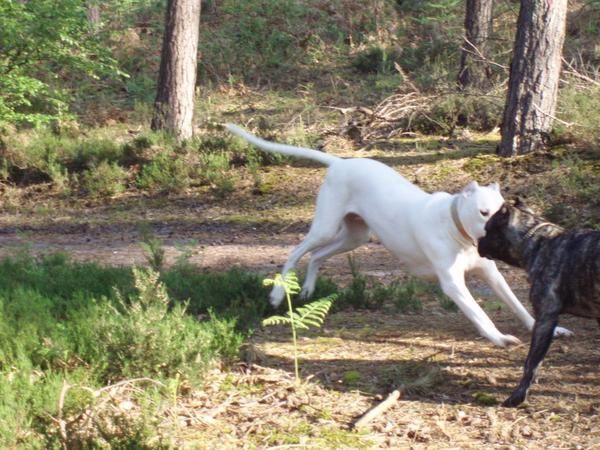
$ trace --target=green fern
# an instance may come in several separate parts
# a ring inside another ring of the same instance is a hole
[[[293,322],[297,328],[305,329],[309,329],[311,326],[319,328],[321,327],[337,295],[333,294],[329,296],[318,300],[298,308],[290,316],[289,311],[286,316],[281,316],[275,315],[267,318],[262,321],[262,326],[267,326],[284,324],[289,325]]]
[[[274,279],[266,279],[262,281],[265,286],[274,285],[283,287],[285,292],[288,308],[287,316],[272,316],[263,320],[263,326],[282,324],[286,324],[290,325],[294,350],[294,365],[296,382],[300,382],[299,371],[298,354],[296,328],[309,329],[310,326],[320,327],[324,320],[335,299],[335,295],[330,296],[316,301],[299,308],[294,312],[291,297],[300,292],[300,286],[295,272],[289,272],[283,277],[277,273]]]

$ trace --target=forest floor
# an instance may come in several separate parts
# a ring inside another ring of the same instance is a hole
[[[524,344],[509,348],[497,348],[479,336],[462,313],[443,310],[437,302],[424,303],[422,312],[402,314],[389,305],[374,311],[346,311],[331,313],[322,330],[300,335],[301,384],[294,382],[291,338],[286,329],[276,327],[257,331],[250,340],[245,359],[230,370],[211,371],[205,390],[194,393],[179,409],[178,445],[199,448],[450,448],[547,449],[600,448],[600,393],[595,368],[600,361],[600,335],[597,322],[565,316],[560,323],[576,333],[574,337],[555,341],[526,404],[514,410],[498,406],[518,384],[530,337],[513,314],[506,310],[484,285],[475,280],[468,286],[501,331],[518,336]],[[170,196],[146,197],[127,195],[104,202],[65,199],[39,192],[25,194],[18,210],[5,208],[0,215],[0,254],[7,255],[26,247],[32,252],[64,251],[77,260],[119,265],[144,264],[146,260],[140,242],[140,223],[148,223],[165,248],[168,265],[187,249],[191,262],[210,271],[236,266],[270,275],[278,271],[287,255],[308,230],[316,192],[325,172],[323,168],[302,162],[261,168],[262,183],[269,188],[256,195],[249,180],[242,177],[238,190],[223,198],[199,191]],[[492,159],[494,135],[476,142],[427,141],[427,145],[408,141],[391,150],[365,152],[359,156],[379,158],[425,189],[456,192],[470,179],[486,182],[498,179],[515,194],[536,183],[532,177],[553,177],[556,169],[543,154],[524,161],[511,171],[497,169],[505,164]],[[353,252],[361,273],[380,284],[407,277],[400,266],[376,240]],[[353,421],[397,388],[402,388],[402,398],[365,428],[352,431]],[[322,272],[342,286],[352,279],[345,255],[329,259]],[[501,269],[520,300],[527,303],[528,283],[522,271],[501,265]]]

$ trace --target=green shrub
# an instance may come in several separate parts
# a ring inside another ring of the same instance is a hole
[[[81,178],[81,185],[88,195],[92,197],[109,197],[124,192],[126,187],[125,184],[128,176],[126,170],[121,167],[116,163],[110,163],[106,161],[102,161],[96,168],[84,171]]]
[[[352,62],[353,67],[360,72],[365,73],[388,73],[394,71],[394,63],[398,61],[399,56],[395,50],[378,45],[374,45],[366,48],[355,55]]]
[[[271,71],[284,67],[301,57],[302,51],[298,43],[307,25],[306,20],[309,11],[305,5],[293,0],[227,0],[219,7],[226,18],[217,30],[203,30],[200,42],[201,52],[207,56],[201,59],[199,68],[201,73],[212,76],[217,74],[248,78],[267,69]],[[303,29],[298,29],[299,24]]]
[[[144,251],[147,262],[152,269],[158,272],[163,271],[165,260],[165,251],[159,238],[154,235],[149,225],[147,224],[142,224],[138,227],[139,229],[141,244]]]
[[[70,386],[62,408],[63,417],[80,418],[83,412],[107,404],[96,396],[108,388],[99,389],[108,383],[147,376],[157,381],[142,390],[134,388],[130,397],[139,412],[129,417],[120,417],[111,407],[98,412],[93,427],[112,424],[99,433],[88,427],[72,432],[73,445],[95,448],[96,440],[109,439],[113,445],[118,442],[145,442],[145,437],[157,435],[156,425],[161,413],[158,405],[178,395],[178,386],[184,383],[192,384],[200,379],[206,368],[220,361],[229,362],[237,356],[243,337],[236,329],[235,318],[222,318],[210,311],[205,320],[199,321],[185,311],[186,303],[172,301],[157,273],[147,270],[122,268],[106,269],[90,264],[76,264],[61,256],[34,258],[23,256],[0,262],[0,340],[0,448],[59,448],[60,435],[56,421],[59,398],[65,386]]]
[[[372,307],[372,306],[367,288],[367,281],[364,275],[360,273],[358,265],[356,261],[352,256],[348,256],[348,261],[352,276],[351,284],[341,292],[338,302],[336,302],[335,307],[340,308],[346,306],[350,306],[357,309],[367,309]]]
[[[375,292],[381,289],[381,296],[388,299],[391,299],[396,309],[402,312],[415,311],[422,311],[422,303],[420,297],[420,284],[416,279],[410,278],[404,284],[397,281],[390,283],[390,285],[376,288]]]
[[[130,271],[122,268],[104,266],[92,263],[74,263],[66,254],[56,253],[34,257],[25,252],[10,258],[0,259],[0,290],[14,291],[20,289],[30,289],[52,299],[52,313],[63,317],[67,309],[80,307],[79,293],[87,296],[98,298],[103,297],[114,298],[114,287],[126,295],[133,292],[133,279]]]
[[[212,190],[219,196],[222,197],[233,191],[235,187],[235,176],[231,173],[230,168],[229,156],[223,152],[217,153],[206,153],[201,155],[200,160],[199,175],[202,181],[210,185]]]
[[[102,34],[91,32],[86,13],[86,6],[75,0],[40,0],[33,2],[0,2],[0,26],[3,44],[0,51],[0,121],[38,125],[50,122],[53,118],[68,115],[70,96],[77,88],[69,89],[69,83],[65,81],[66,76],[89,80],[100,75],[111,77],[119,73],[116,62],[109,56],[110,50],[99,38]]]
[[[357,309],[380,309],[386,297],[385,292],[383,287],[379,287],[374,289],[369,285],[365,276],[360,273],[358,264],[350,254],[348,260],[352,278],[348,287],[342,289],[334,306],[335,309],[341,309],[348,306]]]
[[[172,305],[165,286],[158,280],[159,274],[148,270],[134,269],[135,286],[138,292],[136,296],[115,306],[107,302],[98,302],[96,307],[75,319],[77,334],[88,334],[90,342],[96,342],[95,347],[88,346],[82,357],[100,367],[99,379],[109,383],[123,378],[146,376],[159,379],[173,377],[178,373],[186,379],[197,380],[211,361],[221,356],[219,352],[223,348],[229,358],[240,349],[241,339],[234,331],[234,321],[221,322],[214,315],[206,326],[185,313],[185,304]]]
[[[550,220],[568,227],[579,227],[598,228],[600,224],[600,179],[600,173],[597,169],[597,164],[593,151],[588,154],[580,154],[590,159],[583,159],[575,154],[569,154],[553,161],[553,170],[562,172],[558,180],[547,180],[554,190],[558,189],[562,197],[570,199],[570,201],[554,202],[544,210],[544,215]],[[587,208],[581,208],[582,204],[586,204]]]
[[[190,166],[181,156],[174,153],[165,151],[156,156],[149,164],[144,165],[140,173],[137,178],[137,184],[139,188],[151,190],[157,190],[171,192],[177,192],[182,191],[191,185],[191,170]]]
[[[209,309],[218,315],[238,319],[237,323],[239,329],[246,332],[256,326],[260,318],[264,316],[270,307],[267,298],[267,291],[262,285],[262,280],[260,275],[236,268],[220,273],[209,273],[203,272],[194,266],[183,264],[163,273],[161,278],[165,283],[171,298],[188,300],[187,305],[188,312],[193,315],[205,315]]]
[[[558,105],[559,117],[563,122],[554,121],[554,134],[559,139],[566,137],[570,139],[575,138],[584,142],[600,142],[600,132],[597,125],[600,120],[600,113],[597,106],[600,101],[600,87],[597,86],[584,89],[574,86],[568,86],[561,90],[558,100]],[[565,122],[573,125],[570,126],[565,125]]]
[[[105,162],[115,163],[121,159],[123,152],[123,147],[119,145],[113,140],[92,138],[94,139],[84,139],[69,143],[67,148],[63,157],[66,161],[71,171],[80,171],[94,168]]]

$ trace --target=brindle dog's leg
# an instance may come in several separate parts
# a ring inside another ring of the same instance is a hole
[[[518,387],[503,404],[503,406],[514,407],[518,405],[524,401],[529,387],[535,375],[536,370],[546,354],[549,348],[553,338],[553,334],[558,322],[558,312],[550,313],[542,312],[536,320],[533,330],[530,349],[525,363],[523,376]]]

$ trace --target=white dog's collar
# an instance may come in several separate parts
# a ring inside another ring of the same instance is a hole
[[[476,242],[468,233],[465,229],[459,218],[458,213],[457,207],[459,195],[455,195],[451,205],[451,214],[454,224],[462,236],[464,238],[474,246],[478,246]]]

